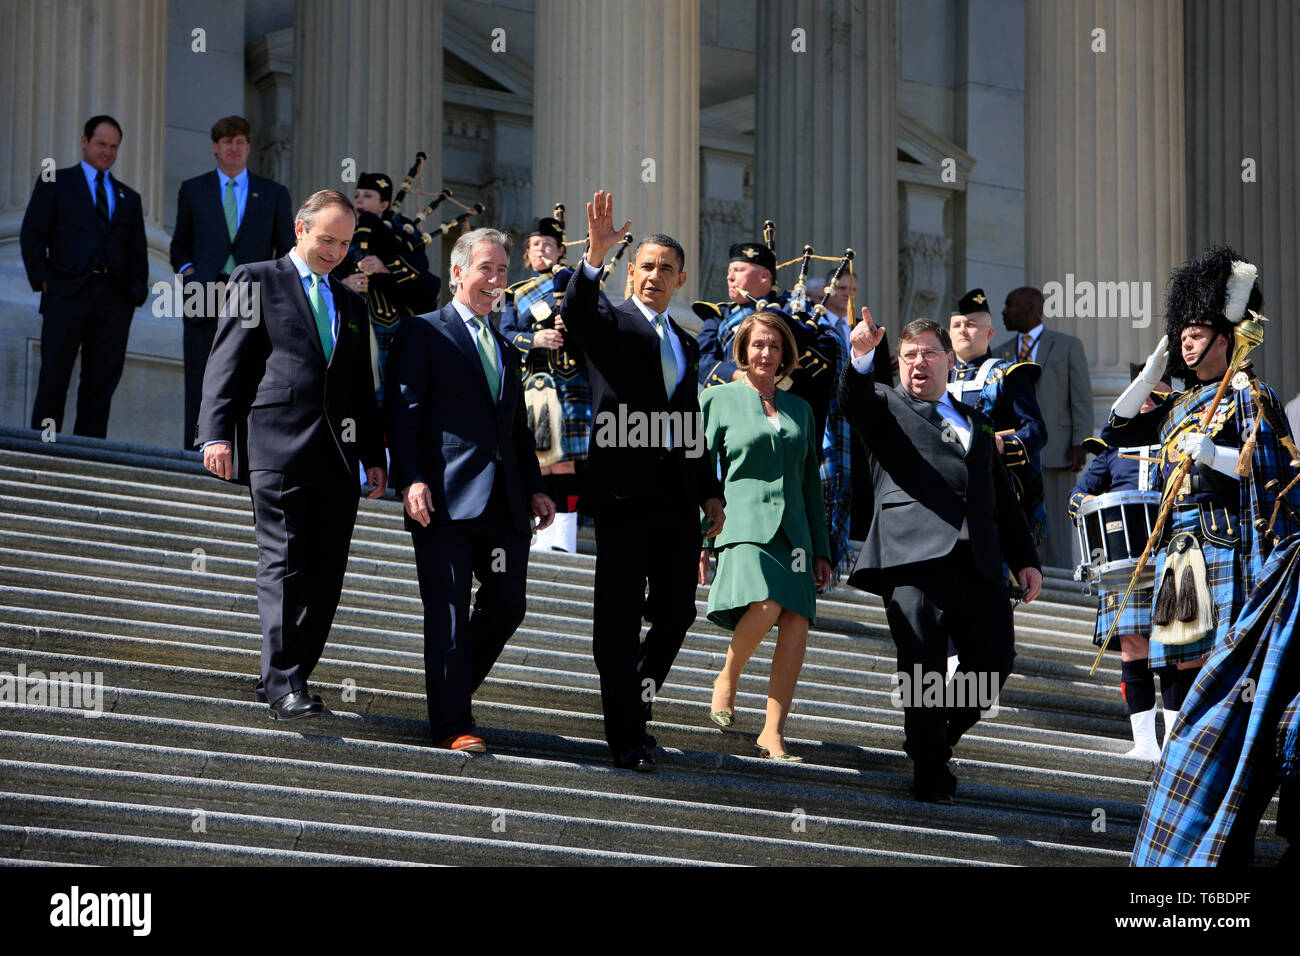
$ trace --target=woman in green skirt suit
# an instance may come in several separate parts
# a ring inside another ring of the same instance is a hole
[[[710,454],[720,461],[728,519],[722,532],[700,553],[700,582],[705,584],[711,550],[718,554],[718,566],[708,599],[708,620],[734,631],[724,668],[714,684],[710,718],[721,727],[732,727],[738,680],[745,663],[775,623],[778,633],[770,675],[765,727],[756,739],[761,756],[796,761],[785,749],[784,728],[803,661],[809,624],[814,616],[816,593],[831,581],[830,548],[817,450],[822,436],[815,433],[813,410],[804,400],[778,388],[778,382],[792,371],[797,361],[796,343],[781,312],[763,311],[745,318],[733,340],[734,361],[742,373],[735,381],[706,389],[700,397],[704,434]]]

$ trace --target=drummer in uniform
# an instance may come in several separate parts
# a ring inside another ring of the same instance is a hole
[[[555,503],[557,512],[552,526],[538,532],[532,550],[561,550],[576,554],[579,486],[578,463],[587,459],[592,417],[591,391],[578,347],[566,338],[559,307],[572,270],[564,264],[564,229],[557,218],[539,218],[524,247],[524,260],[534,275],[510,287],[503,298],[500,331],[519,351],[528,412],[547,494]]]
[[[348,253],[331,273],[345,285],[366,299],[373,338],[371,350],[377,399],[381,409],[384,401],[383,380],[388,352],[402,317],[434,311],[441,285],[440,279],[429,271],[428,257],[422,242],[414,244],[403,241],[396,228],[407,221],[399,215],[392,216],[392,227],[384,218],[392,199],[392,180],[383,173],[361,173],[358,179],[354,197],[357,221]]]
[[[1271,538],[1255,528],[1258,519],[1266,525],[1273,509],[1273,494],[1265,487],[1270,480],[1287,481],[1285,462],[1291,457],[1281,442],[1290,435],[1281,404],[1269,386],[1257,383],[1263,406],[1255,399],[1248,374],[1238,371],[1206,427],[1201,424],[1231,363],[1235,325],[1263,305],[1254,268],[1228,247],[1214,247],[1172,274],[1167,303],[1167,331],[1135,381],[1118,397],[1111,410],[1112,443],[1125,446],[1159,443],[1158,483],[1173,501],[1170,519],[1157,551],[1149,665],[1162,676],[1162,693],[1167,680],[1175,684],[1172,696],[1163,694],[1166,709],[1179,709],[1210,649],[1225,642],[1230,628],[1260,576],[1272,546]],[[1166,369],[1191,387],[1161,399],[1147,413],[1139,410]],[[1178,487],[1164,488],[1185,457],[1194,463]],[[1296,529],[1282,513],[1274,530],[1282,538]]]
[[[1161,753],[1156,734],[1155,680],[1148,661],[1151,623],[1152,587],[1136,588],[1124,608],[1119,625],[1107,646],[1121,651],[1121,692],[1126,704],[1131,724],[1134,747],[1125,755],[1151,760],[1157,759]],[[1120,447],[1110,444],[1115,432],[1108,427],[1098,437],[1086,439],[1082,446],[1095,456],[1070,492],[1067,511],[1071,520],[1077,520],[1079,509],[1085,504],[1109,493],[1125,491],[1154,491],[1157,478],[1154,459],[1161,453],[1159,444]],[[1093,642],[1099,648],[1114,625],[1124,592],[1098,587],[1098,612]],[[1141,412],[1148,412],[1156,406],[1156,396],[1168,396],[1170,385],[1162,380],[1142,405]],[[1166,681],[1162,689],[1164,699],[1171,702],[1175,693],[1173,681]],[[1174,707],[1165,711],[1166,736],[1178,709]],[[1131,366],[1131,377],[1135,379],[1142,366]],[[1145,534],[1135,545],[1140,550],[1145,544]]]
[[[948,390],[953,399],[976,409],[991,420],[996,431],[995,441],[1027,519],[1035,545],[1042,543],[1046,524],[1041,453],[1047,439],[1047,431],[1034,389],[1042,368],[1033,362],[1016,362],[992,356],[990,349],[994,329],[987,298],[981,288],[963,294],[950,318],[950,332],[956,363],[949,375]]]

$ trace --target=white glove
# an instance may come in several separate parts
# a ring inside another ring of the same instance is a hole
[[[1121,393],[1112,406],[1112,413],[1116,418],[1129,419],[1136,417],[1142,405],[1153,389],[1162,379],[1168,362],[1168,335],[1162,337],[1137,378]]]
[[[1239,455],[1238,450],[1234,448],[1215,445],[1209,436],[1199,432],[1184,432],[1177,441],[1177,448],[1196,462],[1211,468],[1223,474],[1238,478],[1236,467]]]

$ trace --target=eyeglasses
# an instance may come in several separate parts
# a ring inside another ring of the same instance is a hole
[[[899,359],[909,365],[913,365],[923,362],[927,364],[934,362],[946,354],[944,351],[940,350],[924,348],[925,349],[913,349],[899,352]]]

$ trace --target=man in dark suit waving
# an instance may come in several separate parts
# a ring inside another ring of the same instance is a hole
[[[897,650],[906,742],[904,747],[914,764],[913,792],[918,800],[951,803],[957,780],[946,767],[953,747],[997,695],[1015,660],[1011,606],[1002,574],[1002,560],[1015,570],[1027,604],[1039,594],[1042,577],[1029,529],[995,445],[992,426],[982,414],[952,399],[945,386],[954,361],[947,330],[925,318],[907,324],[898,338],[900,385],[892,389],[871,378],[874,351],[884,334],[863,307],[862,320],[851,332],[852,363],[840,375],[840,402],[867,454],[875,492],[873,522],[849,583],[882,596]],[[956,647],[960,663],[950,691],[943,686],[949,638]],[[974,684],[992,699],[975,702],[953,690]],[[923,693],[929,684],[940,689],[936,696]]]
[[[587,207],[589,245],[584,259],[570,280],[561,310],[566,330],[585,355],[595,413],[585,486],[580,497],[582,510],[594,516],[597,548],[593,651],[600,677],[606,736],[617,766],[651,772],[653,739],[645,733],[654,695],[661,689],[687,631],[696,618],[695,583],[702,539],[698,508],[703,508],[713,536],[721,530],[724,518],[721,486],[706,454],[688,457],[684,433],[669,441],[642,438],[652,433],[652,423],[672,415],[694,428],[701,421],[696,387],[699,355],[698,344],[666,315],[672,295],[685,281],[683,249],[673,238],[655,233],[641,240],[627,268],[633,294],[617,307],[599,297],[599,274],[605,256],[631,226],[612,229],[612,196],[600,190]],[[640,638],[642,616],[652,624],[643,643]],[[630,423],[625,433],[614,424]]]
[[[257,586],[263,640],[261,680],[254,699],[269,701],[274,720],[318,716],[324,709],[321,699],[308,691],[307,681],[323,650],[339,601],[359,499],[358,460],[366,466],[371,498],[379,497],[387,485],[382,433],[374,397],[366,303],[328,275],[347,251],[356,218],[349,200],[336,190],[321,190],[304,202],[295,219],[296,245],[284,258],[236,267],[226,292],[233,298],[221,315],[206,370],[198,428],[206,468],[218,477],[250,484],[259,555]]]
[[[241,116],[228,116],[217,121],[209,131],[218,168],[184,181],[179,188],[176,224],[170,250],[171,266],[188,282],[209,283],[226,281],[237,265],[279,258],[287,253],[295,242],[289,191],[282,185],[246,169],[252,143],[248,122]],[[192,448],[203,386],[203,373],[216,329],[217,315],[184,315],[183,345],[185,374],[185,419],[182,448]]]
[[[133,310],[147,297],[147,253],[140,195],[110,175],[122,138],[121,128],[111,116],[101,115],[87,120],[81,140],[83,159],[79,165],[57,170],[52,180],[38,179],[22,222],[20,237],[21,253],[31,288],[41,293],[41,366],[30,426],[40,431],[50,419],[61,430],[68,385],[79,349],[82,363],[74,434],[105,438],[111,400],[122,373]]]
[[[524,617],[531,511],[545,529],[556,510],[543,488],[532,432],[527,424],[514,347],[493,329],[486,316],[497,306],[507,283],[509,237],[494,229],[477,229],[460,236],[450,255],[451,278],[456,290],[452,302],[440,311],[403,318],[389,354],[385,382],[394,487],[402,489],[407,527],[412,536],[425,615],[426,686],[432,739],[440,748],[482,753],[487,747],[475,731],[470,700]],[[470,615],[471,573],[481,581]]]

